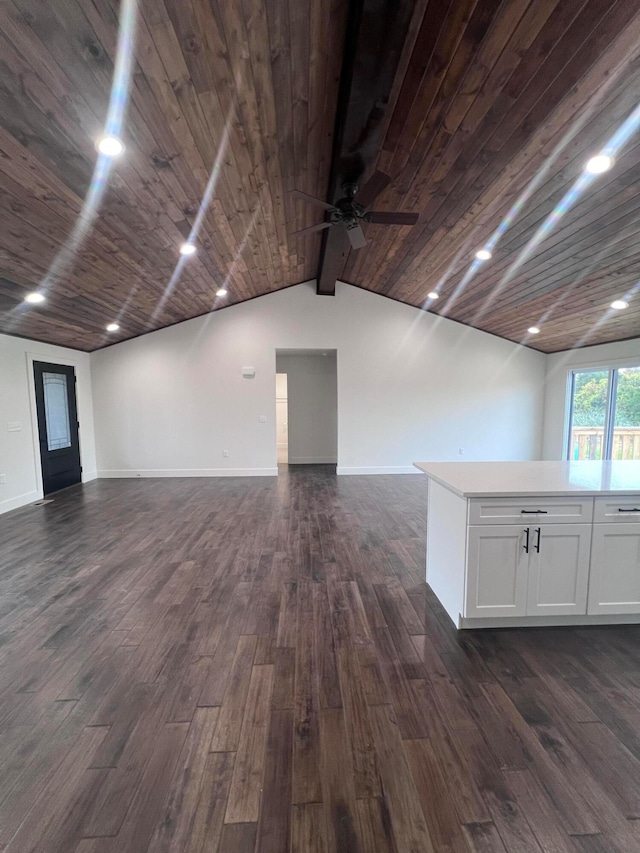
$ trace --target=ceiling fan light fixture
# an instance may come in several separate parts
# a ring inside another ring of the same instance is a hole
[[[619,299],[612,302],[610,307],[615,310],[622,310],[628,308],[630,304],[625,300]]]
[[[485,248],[484,248],[477,251],[475,257],[481,261],[485,261],[491,259],[492,255],[491,251]]]
[[[31,292],[25,296],[24,302],[25,301],[31,304],[37,304],[41,303],[45,301],[45,297],[42,293],[38,292]]]
[[[125,147],[121,139],[112,135],[106,135],[97,141],[97,150],[102,154],[108,157],[118,157],[124,152]]]
[[[190,256],[196,253],[197,250],[195,245],[190,242],[186,242],[181,245],[180,250],[180,255],[186,256]]]
[[[613,157],[605,153],[601,153],[590,158],[585,165],[585,171],[592,175],[601,174],[612,168],[615,162]]]

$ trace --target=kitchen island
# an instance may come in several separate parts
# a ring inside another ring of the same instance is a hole
[[[581,462],[529,462],[413,463],[428,479],[426,580],[458,628],[593,624],[640,623],[640,461]]]

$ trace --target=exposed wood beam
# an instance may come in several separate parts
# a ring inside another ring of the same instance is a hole
[[[346,32],[327,198],[330,202],[334,202],[340,193],[343,183],[361,183],[366,173],[374,164],[378,154],[389,100],[415,4],[410,0],[351,0]],[[330,228],[323,236],[317,280],[317,293],[323,295],[334,295],[336,280],[344,269],[349,251],[349,242],[342,228]]]

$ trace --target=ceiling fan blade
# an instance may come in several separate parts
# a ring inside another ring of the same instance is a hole
[[[372,211],[367,214],[366,218],[370,223],[381,224],[415,225],[419,218],[419,213],[412,213],[385,211]]]
[[[391,181],[391,177],[382,172],[377,169],[358,191],[355,197],[356,202],[366,208],[370,206],[381,192],[386,188]]]
[[[334,295],[336,281],[342,274],[351,247],[346,226],[342,222],[324,232],[320,266],[317,287],[318,294],[327,295]]]
[[[329,222],[322,222],[322,223],[308,227],[292,233],[291,237],[292,236],[296,237],[303,236],[331,227],[333,223]]]
[[[292,190],[290,195],[302,201],[321,207],[326,210],[335,210],[334,206],[314,197],[303,192],[296,190]]]
[[[356,250],[365,246],[367,242],[363,231],[360,225],[357,225],[348,229],[347,232],[352,249]]]

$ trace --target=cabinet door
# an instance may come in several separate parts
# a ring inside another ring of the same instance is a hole
[[[469,526],[468,531],[468,549],[465,617],[521,616],[526,614],[527,578],[528,555],[525,549],[527,528],[517,527],[513,525],[488,525],[484,526]]]
[[[559,615],[586,614],[589,571],[591,525],[585,524],[531,525],[531,533],[527,606],[527,615]]]
[[[593,525],[588,614],[606,613],[613,614],[640,614],[640,523],[607,523]]]

